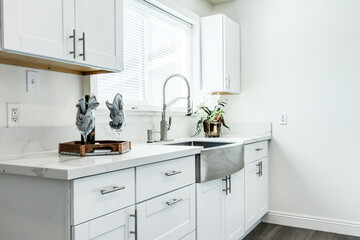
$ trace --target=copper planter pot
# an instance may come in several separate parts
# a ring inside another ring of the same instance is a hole
[[[204,132],[206,137],[211,137],[209,138],[216,137],[220,137],[221,135],[221,122],[215,121],[210,122],[206,121],[203,122],[203,126]]]

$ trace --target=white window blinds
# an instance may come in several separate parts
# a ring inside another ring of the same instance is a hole
[[[119,73],[107,74],[98,75],[98,99],[102,102],[107,100],[111,101],[117,92],[122,93],[126,107],[138,106],[139,107],[145,106],[160,107],[162,100],[162,86],[167,77],[175,73],[181,73],[191,81],[191,25],[180,19],[142,0],[124,0],[124,71]],[[186,91],[184,82],[179,79],[173,79],[168,84],[166,89],[168,101],[178,96],[185,96]]]

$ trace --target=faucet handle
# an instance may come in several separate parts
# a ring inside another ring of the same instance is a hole
[[[167,125],[168,129],[167,130],[169,131],[171,127],[172,121],[172,117],[169,117],[168,127]]]

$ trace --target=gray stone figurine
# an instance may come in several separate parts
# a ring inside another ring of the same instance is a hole
[[[118,141],[119,139],[119,135],[126,125],[125,112],[124,114],[123,103],[123,98],[121,94],[119,93],[118,92],[114,98],[113,103],[109,103],[109,101],[105,101],[107,106],[110,111],[110,116],[111,122],[110,120],[109,124],[111,128],[117,135]]]
[[[94,129],[95,125],[95,116],[93,112],[93,110],[99,106],[99,104],[96,99],[97,98],[93,95],[92,94],[88,102],[86,102],[84,98],[81,98],[76,106],[78,109],[76,119],[76,125],[80,133],[83,135],[84,139],[87,139],[87,135]]]

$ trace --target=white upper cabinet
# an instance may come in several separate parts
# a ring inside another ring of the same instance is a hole
[[[228,94],[240,94],[240,28],[238,24],[223,14],[216,15],[205,17],[201,19],[201,37],[202,59],[202,88],[217,92]]]
[[[73,0],[54,0],[50,1],[46,0],[3,0],[3,48],[7,50],[37,55],[66,60],[71,60],[71,55],[68,49],[72,48],[72,40],[68,37],[72,34],[74,23],[74,7]]]
[[[3,40],[3,50],[14,53],[52,60],[111,71],[121,71],[123,67],[122,35],[123,13],[123,0],[50,0],[2,0],[3,28],[2,34]]]
[[[101,68],[122,70],[123,63],[122,58],[122,10],[123,0],[75,0],[76,4],[75,8],[77,40],[77,46],[78,52],[76,57],[78,62],[94,66],[103,67]]]

